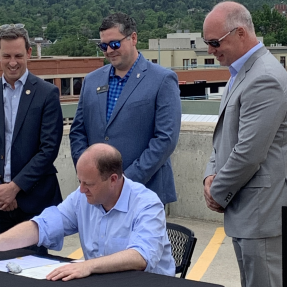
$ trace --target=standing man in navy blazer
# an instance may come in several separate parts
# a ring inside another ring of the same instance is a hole
[[[59,92],[56,87],[29,73],[27,69],[27,60],[31,55],[32,49],[29,42],[28,32],[24,28],[23,24],[0,25],[0,57],[3,73],[1,81],[0,98],[0,233],[23,221],[28,220],[41,213],[43,209],[49,206],[59,204],[62,200],[58,182],[56,175],[57,171],[53,164],[57,156],[63,132],[63,121],[59,98]]]
[[[70,136],[72,157],[75,165],[83,152],[87,147],[95,143],[107,143],[117,148],[122,155],[124,172],[125,176],[144,185],[158,194],[159,197],[164,204],[176,201],[176,194],[170,157],[176,146],[179,136],[181,120],[181,105],[177,77],[175,73],[147,60],[136,50],[137,38],[136,22],[127,15],[122,13],[115,13],[104,19],[100,28],[101,43],[99,45],[105,56],[111,63],[87,75],[82,86],[81,95],[76,114],[71,129]]]
[[[228,1],[217,4],[206,17],[203,28],[205,42],[208,46],[208,53],[214,55],[223,66],[229,66],[231,77],[225,88],[221,101],[218,120],[213,137],[213,150],[205,172],[204,193],[207,205],[210,209],[216,212],[224,212],[224,226],[226,234],[232,238],[235,252],[240,270],[242,287],[282,287],[282,244],[281,211],[282,205],[287,205],[287,87],[286,83],[287,75],[286,71],[275,57],[257,40],[251,16],[248,10],[242,5],[235,2]]]

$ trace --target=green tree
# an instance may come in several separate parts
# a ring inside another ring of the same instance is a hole
[[[48,23],[47,28],[45,32],[46,37],[53,42],[60,36],[61,36],[60,33],[60,27],[58,22],[56,21],[52,21]]]
[[[96,56],[97,54],[98,49],[96,45],[88,41],[88,38],[82,35],[74,35],[70,36],[66,36],[59,40],[48,48],[43,51],[43,55],[64,55],[76,57],[79,56]]]
[[[270,8],[267,4],[263,5],[261,10],[255,11],[252,14],[254,25],[255,30],[257,35],[263,36],[264,44],[269,45],[272,43],[279,43],[286,44],[287,42],[286,32],[285,32],[287,25],[287,19],[283,16],[276,10]]]

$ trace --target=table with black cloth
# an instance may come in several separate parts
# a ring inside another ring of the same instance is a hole
[[[0,272],[0,286],[7,287],[32,287],[36,286],[39,287],[56,287],[60,286],[63,287],[89,287],[93,286],[110,287],[184,287],[224,287],[221,285],[213,284],[173,277],[138,271],[125,271],[127,272],[122,272],[102,274],[94,274],[88,277],[64,282],[60,280],[56,281],[41,280],[10,274],[6,272]],[[5,260],[34,254],[30,250],[18,249],[5,252],[0,252],[0,260]],[[55,259],[61,261],[68,262],[72,259],[49,255],[47,258]]]

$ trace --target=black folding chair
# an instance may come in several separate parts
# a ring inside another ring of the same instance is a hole
[[[192,255],[196,244],[197,238],[194,237],[194,232],[186,227],[177,224],[171,223],[166,224],[167,229],[167,233],[172,247],[172,254],[174,258],[176,266],[176,273],[181,273],[180,278],[185,278],[188,269],[190,265]]]

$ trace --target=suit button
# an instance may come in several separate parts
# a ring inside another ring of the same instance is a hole
[[[105,141],[108,141],[109,139],[109,137],[107,135],[105,138]]]
[[[1,160],[5,159],[4,158],[3,154],[2,156],[1,154]]]

